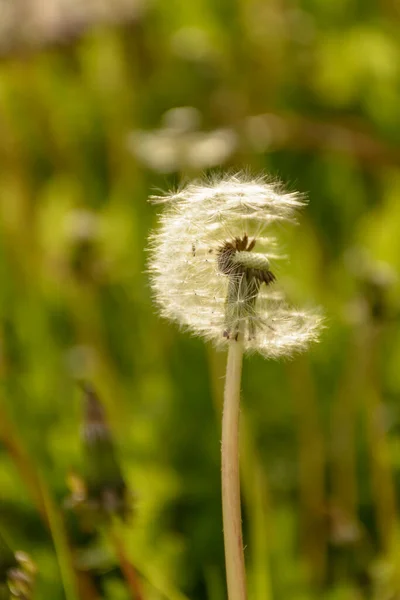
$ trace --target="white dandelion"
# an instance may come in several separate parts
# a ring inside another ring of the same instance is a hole
[[[287,356],[305,349],[310,342],[317,339],[322,319],[316,312],[293,309],[287,303],[277,281],[272,265],[280,258],[273,226],[278,223],[294,221],[297,210],[305,204],[298,193],[284,193],[280,185],[268,183],[264,178],[250,180],[237,174],[225,179],[191,183],[179,191],[166,196],[151,198],[155,202],[164,204],[159,228],[151,237],[149,269],[153,291],[162,315],[194,333],[214,342],[216,346],[229,348],[225,387],[222,432],[222,489],[226,574],[229,600],[246,600],[245,572],[241,528],[240,489],[238,462],[238,435],[240,388],[243,352],[258,352],[267,357]]]
[[[192,183],[177,193],[152,199],[156,202],[163,202],[166,208],[160,219],[160,228],[152,237],[152,250],[150,264],[152,286],[162,315],[221,346],[242,331],[245,351],[257,351],[267,357],[276,357],[302,350],[319,334],[320,319],[316,313],[293,309],[286,304],[282,291],[276,283],[271,264],[280,258],[271,228],[273,223],[293,220],[296,210],[304,204],[296,193],[282,194],[278,186],[266,183],[262,180],[244,181],[237,175],[213,184]]]

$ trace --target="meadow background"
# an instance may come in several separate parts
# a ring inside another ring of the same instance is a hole
[[[282,229],[281,247],[291,259],[277,269],[280,283],[295,302],[323,307],[327,326],[320,343],[304,356],[277,363],[250,356],[244,366],[241,453],[244,531],[250,600],[395,600],[400,598],[400,543],[398,494],[400,485],[400,83],[400,7],[396,0],[116,0],[83,2],[0,0],[0,535],[13,550],[26,550],[37,567],[34,599],[123,600],[134,597],[135,576],[140,582],[142,600],[225,600],[220,494],[220,414],[225,356],[159,318],[152,304],[146,269],[147,236],[156,223],[156,210],[146,198],[198,175],[228,170],[267,174],[308,195],[310,205],[301,213],[299,226]],[[84,480],[96,496],[115,477],[117,494],[123,476],[133,510],[122,519],[99,517],[93,525],[66,501]],[[104,466],[108,459],[83,443],[84,399],[76,380],[91,381],[105,408],[115,447],[109,473]],[[9,562],[0,543],[0,586]]]

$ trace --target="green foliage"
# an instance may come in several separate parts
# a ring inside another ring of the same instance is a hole
[[[273,270],[293,302],[320,304],[327,314],[327,328],[318,347],[289,363],[273,363],[254,357],[245,363],[243,388],[242,467],[245,542],[251,600],[293,600],[370,598],[381,600],[398,597],[400,453],[399,365],[400,174],[398,109],[400,102],[398,11],[394,2],[306,0],[296,3],[197,0],[147,3],[133,22],[117,27],[92,27],[67,44],[17,52],[3,57],[0,66],[0,363],[2,387],[0,401],[0,525],[15,549],[24,549],[37,566],[35,598],[124,599],[133,596],[128,567],[133,567],[145,600],[224,600],[225,592],[219,479],[220,408],[225,358],[156,316],[145,272],[147,236],[156,219],[147,197],[207,170],[229,169],[271,173],[310,197],[297,229],[282,232],[282,244],[291,261]],[[80,437],[83,418],[82,394],[75,381],[82,378],[92,382],[104,404],[114,445],[110,460],[134,499],[132,513],[124,522],[105,520],[90,528],[68,508],[69,482],[84,478],[88,460]]]

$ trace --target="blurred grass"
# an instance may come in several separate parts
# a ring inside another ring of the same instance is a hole
[[[242,468],[245,538],[251,600],[390,599],[398,598],[398,504],[400,455],[399,300],[400,239],[399,12],[396,2],[367,3],[328,0],[219,2],[168,2],[145,3],[133,18],[121,25],[93,24],[57,45],[48,37],[33,47],[17,39],[2,55],[0,66],[0,465],[0,525],[15,548],[25,549],[38,566],[35,598],[129,598],[129,591],[107,530],[87,532],[64,507],[69,473],[84,473],[84,459],[80,436],[83,401],[74,381],[82,377],[92,381],[106,407],[126,483],[135,496],[133,517],[120,527],[125,552],[140,576],[145,600],[221,600],[225,597],[219,478],[219,415],[224,358],[158,318],[153,309],[145,269],[146,238],[156,219],[146,197],[207,170],[238,169],[270,173],[310,196],[299,227],[282,231],[282,246],[291,261],[278,267],[280,281],[294,301],[323,305],[328,324],[319,347],[290,363],[268,363],[255,356],[245,363],[243,390]]]

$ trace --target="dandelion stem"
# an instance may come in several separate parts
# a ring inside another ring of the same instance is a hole
[[[239,436],[240,386],[242,369],[243,347],[242,334],[240,333],[237,338],[229,340],[228,358],[225,384],[223,418],[222,423],[222,499],[226,576],[228,592],[228,600],[246,600],[246,580],[242,533],[240,494],[239,459],[239,449],[238,444]]]

